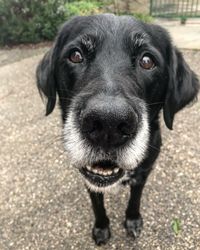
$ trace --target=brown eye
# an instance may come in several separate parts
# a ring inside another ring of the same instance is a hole
[[[155,64],[151,57],[147,55],[144,55],[140,61],[140,66],[144,69],[149,70],[154,68],[155,66]]]
[[[79,63],[83,62],[83,58],[81,53],[77,50],[73,51],[69,56],[69,60],[74,63]]]

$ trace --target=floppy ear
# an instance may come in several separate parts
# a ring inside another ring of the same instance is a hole
[[[166,126],[170,129],[172,129],[173,125],[173,120],[176,112],[180,110],[196,98],[199,88],[199,82],[197,77],[194,72],[190,69],[188,65],[185,61],[181,53],[178,49],[174,48],[171,57],[169,69],[169,79],[168,88],[165,100],[164,108],[163,111],[164,115],[164,119]]]
[[[54,64],[55,64],[53,56],[54,47],[47,52],[39,64],[36,71],[37,81],[37,85],[41,96],[43,96],[43,95],[47,98],[46,111],[46,115],[49,115],[53,110],[55,106],[56,100],[56,83],[54,73]]]

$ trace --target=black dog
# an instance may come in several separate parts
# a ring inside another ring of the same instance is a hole
[[[130,17],[124,16],[119,17],[111,14],[83,17],[76,17],[64,24],[59,33],[53,46],[40,63],[37,70],[37,79],[39,91],[47,97],[46,116],[53,111],[56,102],[56,98],[58,94],[64,127],[64,137],[65,147],[73,165],[78,168],[85,180],[91,199],[94,212],[96,219],[93,230],[93,237],[97,245],[106,243],[110,236],[109,221],[103,204],[103,192],[109,190],[126,183],[130,184],[131,194],[126,213],[125,225],[127,232],[135,238],[139,235],[142,227],[142,218],[140,214],[140,201],[143,188],[149,174],[158,155],[161,144],[161,135],[159,125],[159,112],[163,109],[165,125],[171,130],[175,113],[192,101],[197,95],[199,87],[197,78],[183,59],[182,55],[172,44],[168,33],[162,28],[156,25],[145,24]]]

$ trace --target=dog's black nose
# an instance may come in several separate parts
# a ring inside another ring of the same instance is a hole
[[[86,138],[96,146],[100,146],[105,149],[113,148],[116,147],[121,146],[129,140],[135,135],[137,128],[138,119],[136,114],[130,106],[124,102],[120,100],[114,100],[107,102],[101,100],[94,103],[93,101],[88,104],[86,110],[82,113],[81,122],[81,129]]]

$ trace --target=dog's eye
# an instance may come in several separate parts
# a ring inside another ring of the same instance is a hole
[[[76,50],[75,50],[71,52],[69,56],[69,60],[74,63],[79,63],[83,62],[83,57],[80,51]]]
[[[140,66],[144,69],[149,70],[154,68],[155,66],[155,64],[152,58],[148,55],[145,55],[141,58],[140,62]]]

